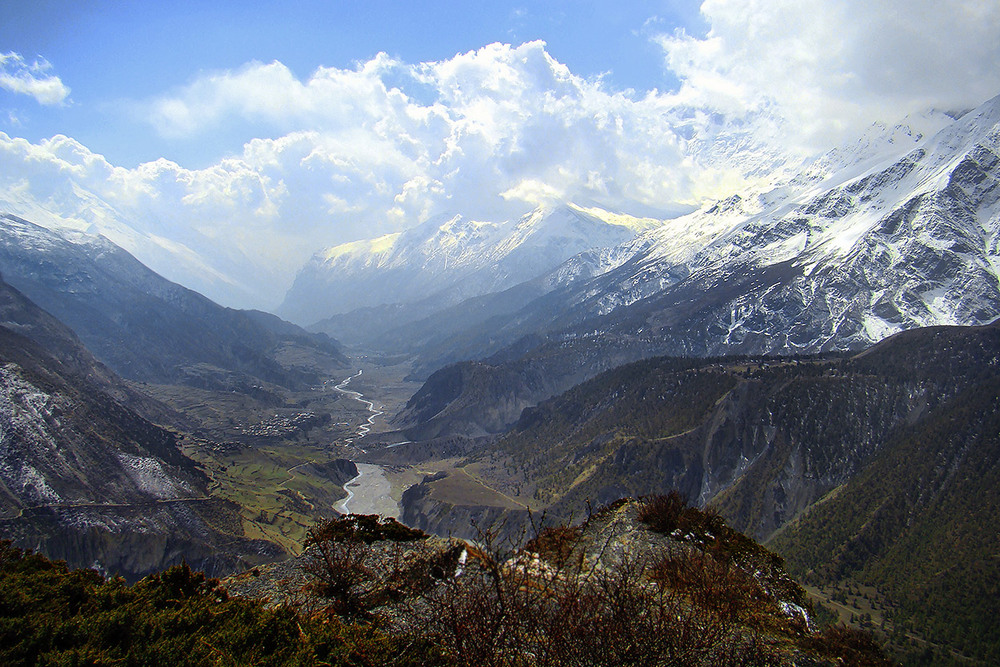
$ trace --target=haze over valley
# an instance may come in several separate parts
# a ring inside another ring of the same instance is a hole
[[[618,639],[550,607],[561,595],[628,585],[654,619],[672,601],[647,664],[739,664],[747,656],[787,664],[991,664],[1000,658],[1000,571],[994,518],[1000,507],[1000,10],[988,2],[799,3],[662,3],[614,8],[604,3],[379,9],[309,2],[245,13],[225,2],[215,7],[18,7],[0,29],[0,541],[0,566],[18,568],[28,549],[100,573],[93,587],[120,575],[141,590],[192,568],[220,578],[235,598],[299,614],[299,653],[322,662],[312,623],[326,613],[350,630],[376,628],[399,664],[569,663],[559,636],[585,645],[581,664],[621,664],[620,647],[586,644],[586,635]],[[542,605],[525,636],[509,615],[491,656],[422,623],[477,576],[505,610]],[[676,658],[673,618],[698,637]],[[537,602],[516,598],[526,590],[549,590]],[[26,648],[3,658],[33,665]],[[601,606],[593,623],[619,613]]]

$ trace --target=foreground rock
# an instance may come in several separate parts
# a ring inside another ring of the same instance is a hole
[[[351,621],[368,623],[381,632],[435,642],[452,665],[669,664],[702,665],[889,664],[870,638],[842,628],[816,632],[804,590],[785,573],[781,559],[728,526],[719,517],[688,507],[676,494],[637,501],[622,500],[593,514],[581,525],[544,528],[521,548],[500,543],[488,532],[475,543],[432,537],[390,519],[353,515],[332,521],[314,530],[304,554],[285,563],[265,566],[226,581],[230,594],[266,600],[272,606],[290,605],[310,614],[329,613]]]

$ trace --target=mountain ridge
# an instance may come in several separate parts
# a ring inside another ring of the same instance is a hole
[[[1000,501],[996,462],[1000,347],[1000,322],[979,326],[939,326],[902,331],[860,352],[817,355],[692,358],[653,357],[611,369],[522,411],[517,421],[491,437],[445,436],[456,431],[431,429],[446,415],[450,402],[423,395],[414,407],[426,407],[425,432],[415,427],[414,462],[438,442],[444,456],[461,458],[448,472],[426,477],[404,493],[404,516],[430,528],[457,531],[455,519],[505,517],[509,525],[529,512],[560,520],[586,501],[598,505],[622,496],[640,497],[675,489],[698,505],[713,507],[733,526],[788,557],[790,569],[809,583],[836,591],[865,586],[897,648],[909,651],[907,633],[939,644],[938,658],[956,650],[989,664],[995,654],[996,587],[1000,581],[991,516]],[[499,502],[482,503],[482,491],[463,504],[455,489],[466,477],[511,503],[506,511]],[[386,464],[405,462],[405,452],[387,449]]]
[[[647,356],[713,356],[729,354],[790,354],[862,348],[903,329],[944,324],[982,325],[1000,315],[1000,96],[951,122],[943,130],[902,146],[902,157],[847,167],[847,171],[804,176],[790,193],[784,185],[775,191],[732,197],[670,222],[631,241],[634,252],[609,270],[559,284],[510,308],[494,308],[495,315],[416,350],[428,362],[416,374],[430,379],[436,366],[509,356],[513,365],[540,364],[554,393],[530,392],[536,402],[570,387],[583,372],[592,374],[611,366],[600,354]],[[588,351],[580,367],[559,381],[559,375],[583,349]],[[476,307],[489,311],[492,297],[484,297]],[[534,352],[520,344],[534,339]],[[513,423],[518,414],[508,413],[506,422]],[[509,345],[517,354],[502,351]]]
[[[116,372],[132,380],[159,383],[222,383],[237,387],[262,381],[296,387],[316,382],[316,378],[303,370],[284,368],[272,357],[276,346],[291,335],[288,329],[266,324],[271,320],[222,307],[193,291],[160,277],[118,246],[104,238],[82,233],[57,233],[5,213],[0,231],[0,269],[6,280],[73,329],[87,347]],[[297,341],[329,356],[334,363],[346,362],[335,343],[297,329]]]
[[[280,550],[268,543],[243,537],[234,503],[208,497],[209,477],[179,449],[177,434],[149,421],[130,406],[138,405],[142,413],[177,418],[170,410],[130,389],[88,353],[71,332],[5,282],[0,282],[0,465],[0,519],[6,536],[79,566],[97,566],[134,578],[184,558],[212,571],[225,571],[247,560],[279,556]],[[46,349],[55,340],[55,356]]]
[[[657,221],[614,214],[595,208],[584,208],[570,204],[552,208],[541,207],[515,221],[491,222],[468,220],[462,217],[434,218],[411,229],[370,240],[348,243],[318,253],[299,273],[278,314],[309,323],[360,308],[434,300],[440,309],[481,294],[499,291],[547,272],[575,254],[594,248],[612,246],[633,236]]]

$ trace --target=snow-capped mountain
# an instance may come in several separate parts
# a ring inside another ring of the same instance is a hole
[[[635,237],[639,233],[660,224],[658,220],[610,213],[600,209],[568,205],[555,208],[539,208],[520,219],[496,223],[471,220],[458,216],[447,219],[436,218],[409,230],[373,239],[344,244],[320,252],[301,270],[278,313],[294,321],[308,323],[359,308],[415,302],[432,297],[440,308],[471,297],[502,290],[545,273],[571,257],[588,250],[613,247]]]
[[[577,336],[616,332],[634,339],[645,338],[651,353],[710,354],[733,352],[795,352],[863,345],[912,326],[985,322],[998,315],[996,278],[994,197],[986,181],[953,202],[948,177],[993,179],[987,155],[995,138],[996,102],[957,118],[937,111],[910,117],[897,125],[875,124],[857,140],[800,165],[797,172],[784,163],[772,177],[690,214],[655,223],[617,245],[600,245],[601,238],[547,273],[508,289],[490,291],[491,282],[459,281],[485,293],[454,305],[443,299],[423,304],[423,310],[393,308],[369,309],[325,323],[328,332],[347,338],[355,331],[366,344],[425,353],[426,371],[450,361],[485,357],[528,335]],[[367,271],[365,284],[389,286],[397,292],[382,297],[387,303],[409,289],[418,292],[441,277],[441,268],[423,269],[402,280],[389,276],[401,264],[425,266],[399,249],[415,247],[387,238],[383,254],[343,247],[326,264],[328,279],[350,294],[348,277]],[[489,246],[479,236],[471,251],[453,233],[449,237],[454,270]],[[440,248],[440,237],[423,232],[421,252]],[[946,285],[975,286],[974,294],[950,289]],[[968,169],[983,171],[983,176],[964,174]],[[901,215],[908,223],[891,222]],[[452,302],[464,293],[455,289]]]
[[[573,257],[546,277],[552,291],[500,321],[494,319],[477,346],[464,337],[466,359],[483,356],[530,333],[577,336],[601,333],[644,337],[655,352],[698,355],[740,352],[805,352],[863,346],[901,330],[938,324],[982,324],[1000,316],[1000,203],[1000,157],[1000,98],[995,98],[929,136],[904,126],[876,127],[854,147],[849,146],[821,157],[796,177],[770,188],[741,192],[691,214],[668,221],[615,248]],[[942,125],[943,114],[920,119],[925,127]]]
[[[167,237],[147,212],[126,210],[95,193],[84,184],[76,183],[69,168],[56,179],[47,175],[33,180],[23,177],[24,165],[13,160],[1,163],[8,171],[0,176],[0,212],[17,216],[59,233],[101,235],[124,249],[158,273],[217,299],[225,295],[239,294],[228,301],[253,302],[255,297],[240,279],[240,267],[248,264],[247,258],[232,248],[233,257],[207,257],[204,246],[196,250],[204,240],[191,233],[185,237],[182,227],[174,226],[172,239]]]
[[[877,341],[898,330],[937,324],[982,324],[1000,316],[1000,291],[998,287],[998,243],[1000,239],[1000,189],[1000,97],[958,119],[931,137],[921,137],[901,156],[882,160],[858,159],[795,192],[793,187],[760,194],[748,201],[739,196],[672,223],[672,227],[702,230],[706,243],[700,247],[666,228],[655,231],[659,242],[590,286],[579,304],[595,316],[632,303],[650,314],[669,310],[704,337],[701,346],[708,353],[729,348],[792,352],[855,346]],[[692,291],[715,294],[709,306],[684,313],[679,297]],[[664,319],[657,328],[669,327],[672,336],[684,332]],[[663,278],[668,275],[684,277],[675,283]],[[640,306],[636,301],[649,295],[650,302]]]
[[[792,207],[815,198],[817,194],[894,163],[924,142],[929,133],[937,133],[955,119],[941,112],[928,113],[908,118],[892,127],[880,122],[875,124],[855,142],[846,144],[799,165],[799,172],[790,171],[791,165],[774,160],[775,171],[757,187],[743,190],[724,199],[707,204],[698,211],[668,220],[618,246],[603,249],[598,253],[585,253],[570,259],[546,278],[553,288],[566,285],[582,277],[593,278],[632,262],[622,273],[630,273],[621,288],[610,290],[604,297],[604,305],[598,312],[607,312],[655,293],[689,275],[697,260],[726,245],[725,235],[745,225],[750,219],[765,220],[780,218]],[[603,290],[593,287],[586,294],[591,296]],[[751,238],[747,247],[755,246]]]
[[[488,320],[419,349],[427,382],[396,421],[403,427],[432,434],[496,432],[515,423],[522,410],[617,365],[652,355],[691,357],[737,354],[790,354],[864,348],[899,331],[937,325],[979,325],[997,320],[1000,310],[1000,96],[952,122],[932,136],[910,135],[895,157],[873,161],[862,151],[824,158],[827,164],[768,191],[742,193],[647,232],[617,250],[616,262],[605,272],[589,257],[590,274],[576,271],[583,259],[577,256],[551,274],[552,290],[507,313],[477,302],[476,308],[496,313]]]

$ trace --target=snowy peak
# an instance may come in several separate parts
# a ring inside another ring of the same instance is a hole
[[[635,237],[640,231],[662,224],[658,220],[633,217],[593,208],[565,205],[553,208],[540,208],[518,219],[498,222],[473,220],[458,216],[434,219],[403,232],[373,239],[340,245],[317,254],[300,273],[279,312],[290,319],[307,323],[362,307],[408,303],[439,297],[443,305],[507,288],[546,273],[573,256],[584,251],[615,246]]]
[[[996,137],[1000,123],[1000,94],[975,109],[961,116],[954,122],[932,137],[925,147],[928,154],[940,160],[948,160],[972,150],[979,144],[996,144]]]
[[[494,242],[498,229],[497,224],[464,219],[461,215],[444,220],[437,218],[411,229],[371,239],[357,241],[338,245],[317,254],[310,263],[332,273],[343,271],[357,271],[369,268],[384,269],[398,268],[416,264],[432,270],[465,265],[472,261]]]
[[[95,257],[110,254],[125,254],[121,248],[103,236],[85,231],[66,229],[56,232],[10,214],[0,214],[4,232],[0,237],[0,242],[8,247],[15,246],[41,253],[61,252],[68,248],[76,247]]]
[[[803,353],[863,347],[904,329],[945,324],[980,325],[1000,317],[1000,100],[994,99],[929,135],[912,130],[918,124],[875,127],[857,146],[870,148],[825,157],[801,174],[756,189],[748,188],[690,214],[666,221],[616,246],[581,252],[536,282],[546,291],[501,320],[493,318],[472,343],[460,336],[464,358],[485,357],[518,340],[577,340],[594,337],[639,344],[643,353],[691,356],[743,353]],[[925,126],[943,122],[941,114],[932,114]],[[612,350],[615,343],[597,342]]]
[[[647,218],[637,218],[608,212],[595,207],[587,209],[570,204],[558,207],[553,210],[539,209],[524,217],[516,224],[512,233],[498,245],[497,250],[500,255],[509,254],[519,249],[549,247],[556,245],[575,248],[579,252],[596,248],[608,247],[622,241],[623,237],[630,238],[638,233],[660,225],[663,221]]]
[[[317,256],[324,264],[333,265],[339,262],[348,263],[354,259],[361,258],[376,265],[381,265],[381,261],[390,255],[400,236],[399,232],[372,239],[351,242],[332,247]]]
[[[500,223],[471,220],[459,215],[444,220],[434,219],[404,232],[338,245],[321,252],[313,259],[331,270],[353,267],[399,267],[416,263],[429,269],[478,265],[485,259],[497,261],[515,252],[561,245],[585,250],[614,244],[629,236],[660,224],[658,220],[615,214],[596,208],[586,209],[572,205],[564,205],[553,209],[539,208],[517,220]]]
[[[934,111],[911,116],[896,124],[875,124],[858,140],[794,169],[788,162],[753,185],[686,215],[666,220],[639,219],[572,204],[534,211],[518,220],[477,224],[459,217],[426,223],[391,239],[352,246],[348,264],[337,250],[338,264],[315,262],[304,270],[286,300],[286,315],[310,322],[322,307],[333,313],[382,304],[422,304],[404,318],[396,306],[378,312],[388,318],[380,327],[398,328],[477,295],[498,294],[492,306],[484,309],[470,301],[467,310],[511,317],[508,327],[490,322],[489,346],[539,332],[599,332],[616,327],[625,335],[658,332],[677,337],[679,347],[662,350],[678,354],[810,351],[866,345],[896,331],[925,325],[986,323],[1000,314],[1000,192],[997,187],[1000,146],[1000,97],[964,114]],[[582,325],[626,307],[627,313]],[[517,294],[502,291],[519,284]]]
[[[240,293],[240,298],[250,301],[259,297],[240,285],[238,271],[247,271],[248,262],[245,257],[223,262],[212,260],[194,249],[203,239],[193,237],[169,239],[150,230],[151,224],[143,212],[126,213],[79,184],[70,182],[49,193],[34,192],[17,179],[13,183],[0,178],[0,212],[31,220],[38,225],[68,237],[85,239],[100,236],[137,257],[156,272],[205,294]]]
[[[689,349],[715,354],[734,347],[742,351],[793,352],[865,345],[902,329],[940,324],[983,324],[1000,315],[1000,254],[1000,97],[961,117],[929,137],[896,128],[885,128],[883,141],[869,135],[861,145],[880,147],[867,159],[858,151],[822,179],[801,178],[767,192],[746,192],[667,223],[632,242],[638,249],[630,262],[587,285],[575,302],[594,316],[633,304],[641,310],[669,308],[674,322],[683,308],[672,300],[695,289],[720,295],[715,308],[687,315],[696,319],[680,326],[696,327],[706,335]],[[746,277],[758,274],[771,276],[767,283]],[[886,158],[889,145],[897,146],[896,158]],[[658,305],[636,303],[654,295]]]
[[[806,174],[822,177],[837,175],[843,179],[845,175],[858,174],[883,164],[890,163],[919,146],[928,137],[935,135],[956,121],[954,116],[937,110],[929,110],[922,113],[908,115],[898,123],[891,125],[880,121],[873,124],[856,140],[836,148],[821,156],[805,170]]]

